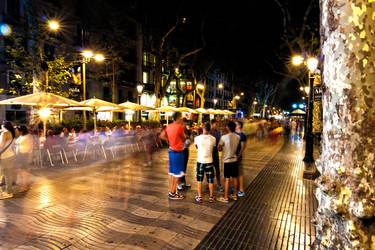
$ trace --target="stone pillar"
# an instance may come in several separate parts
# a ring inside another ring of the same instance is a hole
[[[340,1],[334,0],[320,0],[321,14],[321,41],[323,61],[323,140],[321,157],[317,163],[317,167],[321,175],[317,180],[316,196],[319,204],[315,218],[317,233],[317,239],[321,247],[331,249],[375,249],[375,230],[374,226],[375,212],[375,175],[374,168],[375,146],[375,64],[375,1],[363,0]]]

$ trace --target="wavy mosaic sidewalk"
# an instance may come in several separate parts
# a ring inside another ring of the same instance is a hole
[[[151,167],[143,167],[143,155],[138,155],[114,162],[74,168],[45,169],[32,172],[34,183],[29,191],[12,199],[0,201],[0,249],[194,249],[233,204],[207,203],[207,193],[202,204],[194,204],[194,197],[196,193],[194,177],[196,154],[195,148],[191,146],[188,172],[188,181],[192,184],[192,188],[186,192],[186,199],[179,201],[171,201],[167,200],[168,184],[167,166],[168,160],[166,150],[161,150],[155,154],[155,164]],[[250,140],[244,157],[246,185],[250,183],[282,146],[282,140],[274,145]]]

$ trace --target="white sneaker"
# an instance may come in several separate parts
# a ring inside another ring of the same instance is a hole
[[[182,184],[178,184],[177,187],[178,190],[183,190],[184,189]]]

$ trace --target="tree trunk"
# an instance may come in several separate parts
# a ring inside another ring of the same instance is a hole
[[[333,249],[375,249],[375,232],[374,228],[375,208],[375,184],[374,173],[375,137],[375,115],[374,104],[375,92],[373,88],[375,79],[375,45],[374,20],[375,2],[362,0],[346,1],[320,0],[321,8],[321,36],[323,60],[323,124],[323,149],[320,159],[317,163],[317,167],[321,174],[317,182],[316,196],[319,204],[315,218],[317,233],[317,239],[323,247]]]

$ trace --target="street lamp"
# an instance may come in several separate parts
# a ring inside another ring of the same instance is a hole
[[[143,91],[144,87],[144,85],[140,83],[138,83],[136,87],[138,94],[137,103],[140,104],[142,103],[140,103],[141,101],[141,95]],[[138,121],[141,122],[141,118],[142,112],[140,109],[138,112]]]
[[[51,20],[48,22],[48,25],[49,29],[53,31],[57,31],[60,27],[60,25],[57,21]]]
[[[86,99],[86,64],[91,61],[91,58],[98,62],[101,62],[105,59],[103,55],[101,54],[95,54],[91,51],[89,50],[85,50],[81,52],[82,58],[82,100],[85,101]],[[83,111],[83,128],[86,129],[87,127],[87,122],[86,111]]]
[[[219,89],[223,89],[223,87],[224,87],[222,83],[219,83],[218,86]]]
[[[197,88],[203,90],[204,89],[204,85],[200,83],[198,85],[197,83]]]
[[[317,68],[319,63],[318,59],[314,57],[309,57],[306,61],[303,57],[299,56],[294,56],[296,57],[293,57],[292,61],[294,65],[299,65],[303,63],[305,64],[305,65],[308,69],[308,87],[305,87],[305,91],[308,95],[308,106],[307,125],[306,138],[305,155],[303,161],[310,163],[314,162],[313,151],[313,136],[312,132],[313,108],[313,80],[311,80],[311,73],[315,72]],[[300,59],[302,58],[303,60]]]
[[[218,101],[217,99],[212,100],[214,101],[214,108],[216,108],[216,105]]]

